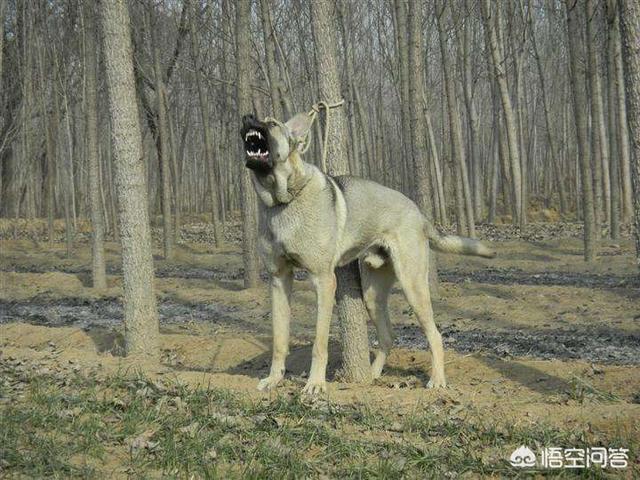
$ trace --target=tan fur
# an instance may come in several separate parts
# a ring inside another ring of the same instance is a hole
[[[305,135],[310,125],[306,114],[298,114],[284,125],[273,123],[268,126],[269,149],[272,168],[266,173],[251,172],[261,205],[260,253],[271,278],[272,317],[274,346],[270,375],[259,382],[258,388],[262,390],[274,388],[283,378],[288,350],[290,311],[289,303],[294,266],[308,270],[316,290],[317,302],[317,324],[309,379],[302,392],[314,394],[326,391],[327,347],[336,286],[335,267],[359,260],[365,305],[376,327],[380,346],[372,367],[373,377],[379,377],[392,344],[392,334],[387,308],[387,299],[393,283],[398,280],[424,331],[430,346],[433,358],[429,387],[446,387],[442,340],[434,322],[428,286],[428,246],[446,252],[492,257],[494,253],[476,240],[440,235],[426,220],[415,204],[401,193],[370,181],[353,177],[330,177],[300,158],[297,139]]]

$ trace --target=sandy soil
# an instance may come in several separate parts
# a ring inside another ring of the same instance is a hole
[[[511,240],[496,242],[499,258],[490,260],[439,255],[440,296],[434,303],[436,319],[445,339],[449,388],[437,392],[425,389],[430,356],[411,310],[398,290],[392,296],[391,309],[397,340],[383,377],[370,387],[331,382],[328,397],[336,403],[365,405],[373,409],[403,413],[454,401],[459,415],[471,415],[491,421],[498,418],[524,425],[546,422],[566,429],[587,425],[607,439],[640,437],[640,287],[629,239],[616,244],[603,243],[603,254],[593,266],[583,263],[579,239],[549,238],[533,241]],[[181,244],[174,261],[166,262],[155,252],[162,339],[162,365],[150,373],[195,385],[215,385],[257,398],[291,394],[300,389],[309,366],[314,317],[313,290],[303,274],[294,284],[292,337],[293,341],[286,382],[274,393],[261,394],[255,390],[258,379],[266,374],[270,358],[269,304],[266,285],[256,290],[242,290],[240,249],[232,243],[218,250],[198,241]],[[0,362],[31,362],[42,368],[105,373],[136,367],[122,357],[121,283],[116,243],[107,244],[109,288],[101,293],[89,288],[89,252],[86,244],[78,246],[72,258],[65,258],[63,244],[35,243],[31,240],[1,240],[0,251]],[[333,380],[340,362],[334,319],[329,378]]]

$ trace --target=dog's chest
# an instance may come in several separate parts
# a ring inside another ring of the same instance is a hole
[[[291,261],[299,267],[308,268],[312,266],[316,255],[320,250],[325,251],[322,239],[323,235],[318,230],[322,224],[315,216],[312,209],[306,208],[302,204],[271,208],[265,220],[266,238],[271,245],[271,254],[280,257],[284,257]]]

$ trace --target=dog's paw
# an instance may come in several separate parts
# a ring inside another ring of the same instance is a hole
[[[260,391],[268,391],[273,389],[279,384],[283,377],[281,376],[270,376],[259,381],[257,388]]]
[[[327,389],[326,385],[326,381],[315,381],[309,380],[306,384],[302,391],[304,395],[314,396],[326,393]]]
[[[446,381],[443,379],[430,379],[427,384],[427,388],[433,389],[434,388],[446,388],[447,386]]]

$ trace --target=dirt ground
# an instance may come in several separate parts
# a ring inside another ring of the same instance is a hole
[[[328,400],[337,406],[353,406],[395,417],[449,405],[444,413],[484,424],[509,424],[527,429],[544,424],[563,431],[586,430],[595,446],[630,448],[630,467],[624,471],[603,473],[628,477],[640,473],[638,442],[640,431],[640,285],[629,238],[616,243],[603,241],[601,256],[592,266],[583,263],[580,239],[543,234],[526,239],[505,237],[493,242],[499,256],[493,260],[439,255],[440,292],[434,303],[435,318],[445,340],[448,389],[434,391],[425,389],[431,356],[412,312],[398,289],[392,294],[391,311],[397,343],[382,378],[370,387],[339,382],[336,317],[332,327]],[[255,290],[242,290],[240,249],[233,239],[217,250],[199,237],[179,244],[175,259],[168,263],[156,250],[156,284],[161,320],[162,366],[147,372],[152,377],[196,387],[213,387],[231,391],[251,401],[272,401],[297,394],[309,368],[314,319],[314,297],[310,283],[301,272],[294,285],[291,353],[285,383],[274,393],[259,393],[255,388],[259,379],[267,374],[270,358],[269,302],[266,284]],[[66,258],[63,244],[4,238],[0,243],[0,361],[4,366],[29,365],[38,371],[109,375],[133,368],[122,355],[122,293],[117,243],[107,243],[109,289],[95,293],[90,287],[90,253],[86,242],[77,244],[72,258]],[[23,390],[1,389],[0,406],[20,401]],[[512,449],[496,453],[493,462],[507,462]],[[9,462],[3,466],[10,474],[15,466]]]

